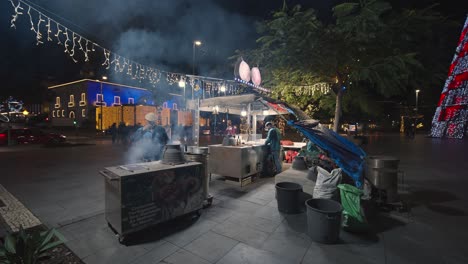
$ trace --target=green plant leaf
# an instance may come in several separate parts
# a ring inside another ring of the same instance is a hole
[[[5,242],[4,246],[5,250],[9,253],[15,254],[16,252],[15,245],[16,247],[16,239],[13,235],[9,234],[5,239]]]

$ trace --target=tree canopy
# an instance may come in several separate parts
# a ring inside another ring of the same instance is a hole
[[[328,24],[319,20],[314,9],[303,10],[300,6],[288,8],[285,4],[282,9],[273,13],[271,19],[264,21],[258,25],[258,31],[261,36],[257,40],[258,48],[251,50],[238,52],[238,56],[248,57],[248,60],[261,66],[263,70],[266,86],[273,87],[275,97],[298,106],[310,114],[318,113],[319,110],[335,110],[335,129],[337,129],[343,105],[347,111],[356,110],[365,113],[379,113],[379,106],[376,102],[376,98],[385,98],[404,94],[431,82],[443,80],[436,73],[440,68],[430,66],[424,67],[430,60],[424,56],[432,56],[443,43],[437,39],[445,28],[452,26],[446,19],[430,7],[418,10],[394,9],[388,2],[380,0],[361,0],[337,5],[333,8],[334,21]],[[324,82],[329,83],[332,92],[327,94],[317,92],[315,84]]]

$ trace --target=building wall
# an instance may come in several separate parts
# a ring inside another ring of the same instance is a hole
[[[88,102],[86,99],[86,90],[87,90],[85,82],[77,82],[65,86],[59,87],[52,89],[55,98],[53,102],[50,106],[50,117],[53,125],[62,126],[66,126],[73,125],[73,121],[77,121],[77,124],[82,125],[89,118],[88,113],[89,111]]]

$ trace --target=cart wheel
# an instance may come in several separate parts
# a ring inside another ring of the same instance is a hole
[[[125,236],[122,236],[118,235],[118,239],[119,243],[126,246],[127,245],[127,241]]]
[[[208,198],[207,197],[203,205],[203,208],[207,208],[211,206],[213,202],[213,196],[210,195]]]
[[[201,209],[197,209],[199,210],[196,210],[194,214],[196,217],[200,217],[201,215]]]

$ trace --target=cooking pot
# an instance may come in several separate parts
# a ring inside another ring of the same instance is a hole
[[[206,154],[204,155],[208,154],[208,147],[195,147],[191,153],[196,154]]]

